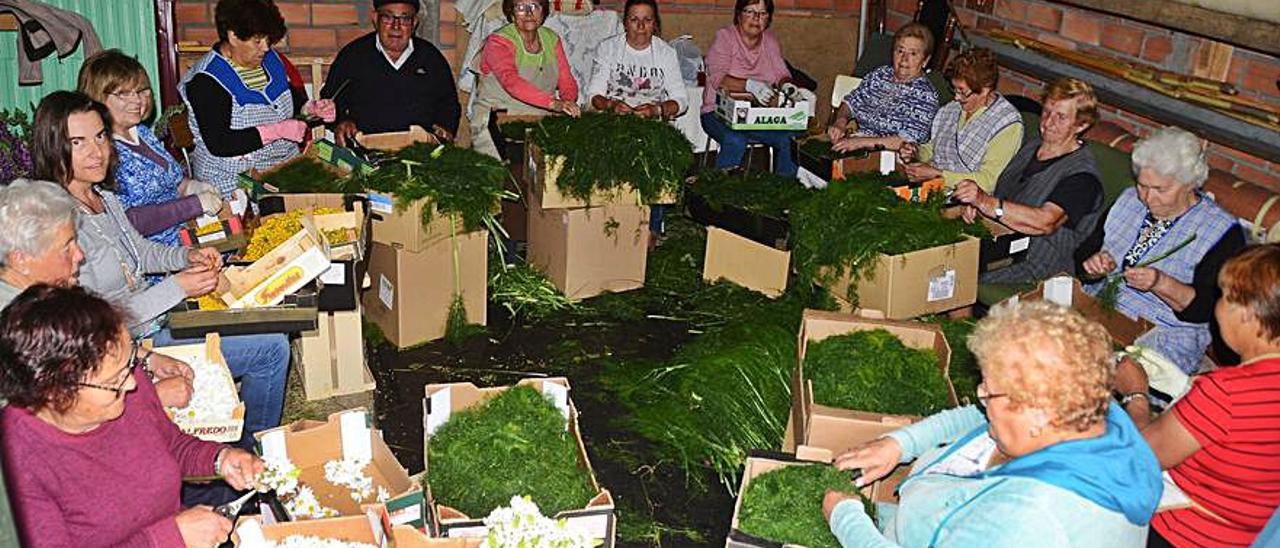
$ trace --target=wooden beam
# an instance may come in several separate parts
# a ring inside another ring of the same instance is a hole
[[[1280,55],[1280,24],[1167,0],[1054,0],[1063,3],[1120,16],[1150,24],[1198,35],[1248,49],[1272,55]]]
[[[18,23],[16,17],[11,13],[0,13],[0,31],[16,31],[18,28]]]

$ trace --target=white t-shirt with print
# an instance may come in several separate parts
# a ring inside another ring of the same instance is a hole
[[[673,100],[679,105],[678,113],[684,113],[688,104],[683,79],[675,50],[659,37],[653,37],[650,46],[643,50],[635,50],[626,43],[625,34],[620,34],[604,40],[599,46],[587,92],[587,100],[597,95],[623,101],[630,106]]]

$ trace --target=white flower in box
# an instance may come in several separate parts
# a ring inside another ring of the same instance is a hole
[[[370,462],[366,459],[354,460],[332,460],[325,463],[324,468],[326,481],[336,486],[345,487],[351,490],[351,498],[358,503],[364,501],[373,493],[373,480],[363,472]]]
[[[262,548],[377,548],[372,544],[334,539],[329,539],[305,535],[291,535],[283,539],[276,541],[270,541]]]
[[[192,394],[188,405],[183,408],[171,408],[174,422],[181,428],[190,428],[206,422],[230,420],[239,401],[237,392],[223,365],[207,360],[192,360],[188,362],[194,373],[194,378],[192,382]]]
[[[311,487],[303,485],[298,488],[296,495],[283,503],[289,514],[295,518],[317,518],[334,517],[338,515],[337,511],[324,506],[320,503]]]
[[[488,530],[488,534],[482,544],[482,548],[499,548],[513,546],[536,548],[590,548],[601,544],[600,540],[591,538],[585,530],[568,527],[567,520],[562,519],[558,520],[543,516],[536,504],[529,497],[513,496],[509,507],[500,507],[492,511],[483,521]]]

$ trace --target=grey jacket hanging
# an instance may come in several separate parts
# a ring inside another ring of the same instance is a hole
[[[74,52],[78,45],[83,44],[86,58],[102,49],[102,45],[90,21],[80,14],[50,6],[36,0],[0,0],[0,13],[10,12],[14,14],[19,24],[17,43],[20,85],[39,85],[43,80],[41,61],[55,51],[61,59]]]

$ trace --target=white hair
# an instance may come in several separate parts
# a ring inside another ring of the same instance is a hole
[[[79,205],[62,186],[51,182],[38,180],[17,179],[6,186],[0,187],[0,266],[7,266],[10,253],[17,251],[32,256],[43,254],[52,243],[50,239],[55,231],[66,223],[75,223]]]
[[[1136,177],[1142,169],[1150,169],[1163,176],[1168,177],[1185,186],[1200,188],[1207,178],[1209,169],[1200,139],[1188,131],[1172,126],[1168,126],[1158,130],[1148,137],[1139,141],[1133,148],[1132,157],[1132,167]]]

